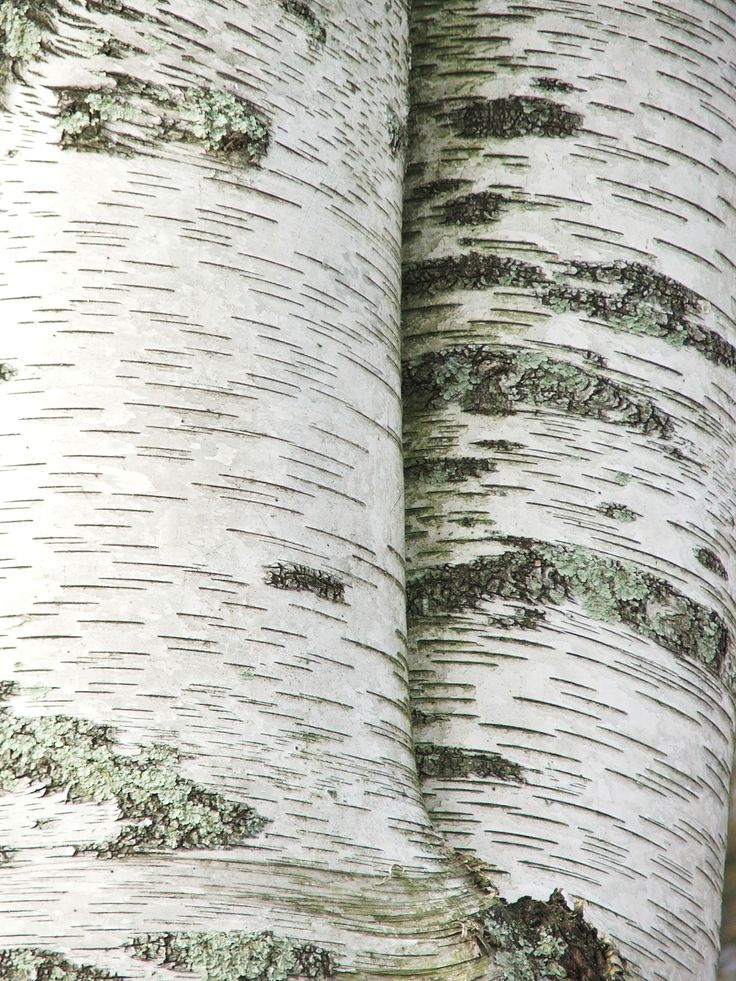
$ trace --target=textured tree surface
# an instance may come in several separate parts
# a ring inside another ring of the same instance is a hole
[[[2,700],[0,704],[1,975],[22,981],[49,976],[170,978],[181,971],[217,978],[320,977],[339,969],[370,977],[447,965],[447,977],[481,977],[485,958],[462,922],[479,904],[429,824],[414,774],[404,658],[403,530],[398,363],[402,122],[407,110],[407,22],[402,4],[337,2],[329,12],[292,0],[139,0],[6,0],[0,8],[2,51],[2,348]]]
[[[9,981],[285,981],[289,978],[407,979],[411,981],[702,981],[714,972],[733,710],[733,322],[733,33],[727,0],[677,9],[550,2],[538,7],[416,1],[413,17],[414,107],[407,152],[409,20],[404,0],[0,0],[1,423],[0,708],[0,978]],[[400,362],[401,189],[406,164],[404,366]],[[402,473],[401,384],[406,424],[407,548]]]
[[[713,978],[715,971],[733,713],[734,627],[734,324],[734,28],[732,4],[491,4],[480,0],[416,0],[413,9],[413,79],[405,221],[404,371],[410,662],[417,742],[433,746],[433,759],[505,758],[507,768],[419,767],[433,823],[452,846],[486,863],[505,901],[548,897],[554,888],[585,901],[586,917],[614,940],[632,971],[658,981]]]

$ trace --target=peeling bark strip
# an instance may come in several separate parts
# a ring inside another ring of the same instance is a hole
[[[404,270],[403,285],[406,296],[424,296],[455,289],[484,290],[494,287],[530,288],[542,304],[558,312],[572,311],[586,314],[612,329],[637,335],[660,338],[675,347],[691,347],[711,362],[732,369],[736,367],[736,347],[715,331],[693,321],[700,311],[701,300],[697,293],[643,263],[618,261],[606,263],[575,261],[563,263],[562,276],[596,282],[596,288],[582,288],[566,285],[550,277],[540,266],[508,257],[476,252],[438,257],[407,265]]]
[[[484,601],[497,599],[556,605],[571,601],[580,603],[590,616],[612,623],[621,622],[675,654],[702,662],[714,673],[720,672],[729,646],[729,632],[721,617],[715,612],[690,599],[662,579],[643,571],[632,563],[602,557],[586,547],[553,544],[506,536],[501,542],[516,545],[516,550],[479,558],[469,563],[447,564],[428,569],[409,580],[407,587],[408,610],[417,617],[477,608]]]
[[[37,948],[15,948],[0,951],[0,980],[5,981],[121,981],[120,976],[93,966],[73,963],[60,954]]]
[[[283,981],[294,977],[326,978],[332,975],[336,969],[332,952],[311,944],[299,944],[282,937],[275,937],[272,932],[250,933],[239,931],[222,932],[196,932],[166,933],[136,937],[129,945],[135,957],[148,961],[153,961],[165,967],[181,971],[190,971],[206,981],[240,981],[247,978],[253,981]]]
[[[267,822],[250,807],[225,798],[174,773],[180,755],[168,746],[154,744],[134,758],[115,752],[111,727],[61,715],[32,718],[13,717],[5,708],[0,708],[0,791],[9,791],[22,777],[43,783],[48,790],[66,790],[68,801],[116,801],[121,816],[126,822],[115,838],[82,849],[105,858],[162,849],[218,848],[239,843],[258,834]],[[13,691],[6,685],[0,694],[4,699]]]
[[[414,745],[419,776],[435,778],[463,778],[474,776],[524,784],[523,767],[494,752],[465,750],[461,748],[444,746],[429,742],[419,742]]]
[[[336,575],[299,564],[287,563],[279,563],[273,567],[269,569],[266,578],[266,584],[279,589],[311,592],[324,599],[339,603],[345,603],[345,585]]]
[[[511,347],[498,348],[483,344],[470,344],[423,355],[404,365],[402,382],[404,398],[416,408],[438,408],[444,403],[457,400],[465,412],[496,416],[512,415],[517,405],[550,407],[577,415],[627,427],[646,434],[655,434],[663,438],[672,436],[673,420],[650,400],[640,396],[629,386],[609,379],[603,374],[535,352]]]
[[[312,40],[318,44],[324,44],[326,40],[326,30],[317,17],[309,5],[301,0],[279,0],[281,8],[299,18],[305,24],[307,33]]]
[[[583,118],[579,113],[570,111],[562,105],[544,97],[534,96],[512,96],[490,100],[476,100],[459,110],[456,117],[460,134],[464,137],[490,137],[507,139],[527,136],[566,137],[576,134],[582,126]]]
[[[61,146],[78,150],[130,154],[154,141],[170,141],[201,144],[208,150],[244,164],[251,163],[267,152],[269,144],[269,129],[264,116],[250,103],[227,92],[196,87],[172,90],[110,72],[104,74],[115,82],[112,88],[62,88],[59,97],[60,113],[57,121],[62,132]]]
[[[491,460],[481,458],[465,457],[458,457],[436,458],[424,457],[424,458],[409,460],[405,467],[405,474],[407,481],[435,484],[450,483],[458,483],[468,479],[480,477],[484,473],[489,473],[496,470],[496,464]]]
[[[570,981],[625,981],[626,964],[609,942],[600,937],[597,930],[586,922],[581,908],[570,909],[561,891],[555,890],[547,901],[535,900],[526,895],[512,904],[498,898],[474,916],[479,929],[479,939],[482,944],[497,948],[496,963],[498,981],[525,981],[532,978],[563,979]]]

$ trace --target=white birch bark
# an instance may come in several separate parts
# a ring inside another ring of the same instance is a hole
[[[413,15],[413,104],[405,220],[405,385],[410,657],[420,773],[434,823],[452,845],[482,861],[509,903],[526,894],[545,901],[555,888],[584,903],[588,920],[615,940],[635,974],[651,981],[704,981],[715,976],[733,718],[734,428],[735,39],[733,2],[610,4],[549,0],[534,6],[466,0],[448,4],[417,0]]]
[[[290,0],[46,3],[3,6],[2,268],[2,653],[0,970],[5,978],[172,978],[187,970],[204,977],[426,976],[427,966],[450,978],[482,977],[484,959],[460,921],[474,900],[428,823],[415,776],[406,689],[398,342],[401,122],[406,112],[406,13],[401,4],[372,0],[312,7]]]

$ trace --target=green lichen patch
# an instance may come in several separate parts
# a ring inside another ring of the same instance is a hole
[[[60,954],[39,948],[12,948],[0,951],[0,980],[5,981],[122,981],[121,977],[94,966],[73,963]]]
[[[484,601],[501,600],[554,606],[569,602],[579,603],[591,617],[613,623],[623,623],[676,655],[699,661],[717,674],[723,667],[730,644],[729,631],[718,613],[694,601],[664,580],[629,562],[606,558],[582,546],[561,545],[507,536],[499,541],[514,546],[512,550],[463,563],[435,566],[413,576],[407,584],[408,611],[416,617],[478,608]]]
[[[446,202],[443,207],[443,223],[451,225],[474,226],[495,221],[499,218],[503,205],[508,203],[508,199],[498,193],[490,191],[481,191],[453,198]]]
[[[701,565],[724,580],[728,580],[728,574],[724,565],[718,556],[710,549],[703,547],[696,549],[695,555]]]
[[[455,289],[479,290],[497,286],[510,287],[534,287],[545,280],[545,274],[540,267],[523,261],[490,253],[480,253],[472,251],[464,254],[438,257],[405,266],[403,272],[403,291],[406,296],[420,295],[424,296]]]
[[[455,779],[471,777],[490,778],[507,782],[524,783],[523,770],[521,766],[495,752],[466,750],[459,747],[448,747],[429,742],[419,742],[414,745],[418,772],[424,778],[440,778]]]
[[[643,263],[619,261],[609,262],[587,262],[577,260],[563,264],[563,272],[554,280],[539,266],[508,257],[472,252],[438,257],[405,266],[403,281],[405,295],[425,297],[454,289],[483,290],[499,287],[528,288],[542,304],[557,312],[584,313],[610,328],[638,335],[660,338],[675,347],[691,347],[712,363],[732,369],[736,367],[736,347],[715,331],[697,322],[702,302],[698,294],[666,275]],[[565,278],[596,283],[593,288],[565,282]]]
[[[473,478],[478,478],[484,473],[493,472],[496,468],[495,462],[487,459],[470,457],[457,457],[437,458],[424,457],[409,459],[404,468],[406,484],[423,483],[435,484],[452,483],[458,483]]]
[[[516,406],[542,406],[627,427],[636,431],[666,438],[672,434],[673,421],[649,399],[638,395],[629,386],[612,380],[602,373],[525,349],[478,344],[470,344],[420,355],[404,364],[402,388],[406,404],[416,409],[436,408],[456,400],[466,412],[485,415],[506,416],[513,414]]]
[[[258,834],[267,822],[251,808],[205,789],[176,773],[179,756],[171,747],[155,744],[135,756],[124,756],[116,751],[111,727],[76,718],[58,715],[33,718],[15,717],[4,706],[0,711],[0,791],[11,791],[18,780],[24,778],[44,784],[47,790],[66,790],[68,801],[116,801],[123,824],[115,839],[90,845],[85,851],[107,857],[163,849],[220,848],[240,843]]]
[[[557,311],[583,312],[619,330],[661,338],[676,347],[692,347],[709,361],[730,368],[736,367],[736,348],[718,333],[695,322],[701,303],[699,295],[671,278],[642,263],[621,261],[604,263],[576,261],[566,264],[565,274],[569,278],[593,282],[596,288],[581,288],[561,283],[548,283],[540,289],[539,294],[543,302]]]
[[[493,976],[494,981],[551,981],[624,981],[627,965],[609,942],[599,936],[598,931],[585,920],[582,908],[569,908],[560,890],[555,890],[547,901],[535,900],[526,896],[511,904],[497,897],[473,917],[477,928],[476,935],[484,948],[493,948],[496,972]]]
[[[583,119],[581,115],[550,99],[538,96],[512,96],[490,100],[478,99],[469,103],[457,113],[456,119],[460,135],[471,138],[499,138],[506,139],[529,136],[548,137],[568,137],[576,134],[582,127]]]
[[[125,76],[106,73],[115,86],[102,89],[66,88],[59,93],[59,120],[62,147],[89,151],[128,154],[154,142],[181,142],[201,144],[207,151],[239,164],[253,163],[268,150],[269,132],[267,122],[250,103],[227,92],[195,87],[173,91]]]
[[[5,382],[11,380],[17,373],[16,369],[9,365],[4,363],[0,363],[0,382]]]
[[[0,86],[12,75],[19,77],[22,65],[35,60],[41,55],[44,35],[53,30],[53,14],[58,8],[57,0],[3,0],[0,4]]]
[[[597,508],[601,513],[614,520],[628,522],[636,520],[637,516],[635,512],[626,505],[614,502],[604,502]]]
[[[336,575],[300,564],[288,563],[278,563],[268,569],[265,581],[267,585],[284,590],[307,591],[327,600],[338,603],[345,603],[345,585]]]
[[[281,937],[277,937],[271,932],[251,933],[240,931],[188,932],[146,935],[134,938],[129,946],[134,956],[173,969],[192,972],[206,981],[283,981],[290,978],[329,978],[336,970],[332,952],[315,945],[300,943]]]
[[[308,35],[311,40],[317,44],[321,45],[325,43],[326,39],[326,30],[319,20],[309,4],[300,0],[279,0],[280,5],[284,10],[298,18],[305,26]]]
[[[466,179],[458,179],[446,178],[422,184],[414,187],[408,196],[408,200],[415,202],[422,202],[449,193],[454,193],[471,182]]]
[[[574,85],[561,79],[551,76],[542,76],[534,79],[533,83],[535,87],[548,91],[570,92],[576,90]]]

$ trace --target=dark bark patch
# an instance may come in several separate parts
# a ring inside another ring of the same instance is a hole
[[[336,969],[333,953],[313,944],[296,942],[283,937],[276,936],[270,931],[251,933],[243,931],[227,931],[191,932],[151,934],[135,937],[129,945],[134,957],[155,963],[172,970],[192,972],[207,981],[283,981],[292,978],[329,978]]]
[[[675,280],[642,263],[619,262],[599,263],[577,261],[566,264],[565,274],[571,278],[596,283],[595,288],[582,288],[555,283],[544,284],[539,292],[542,302],[556,310],[583,312],[620,330],[661,338],[676,347],[692,347],[711,362],[733,369],[736,365],[736,348],[718,333],[697,323],[694,318],[699,314],[701,302],[699,295]]]
[[[443,223],[451,225],[474,226],[495,221],[499,218],[503,204],[508,203],[508,199],[499,193],[488,191],[482,191],[450,199],[443,205]]]
[[[566,137],[574,135],[580,130],[584,119],[581,115],[550,99],[538,96],[512,96],[491,100],[475,100],[459,110],[456,118],[460,136],[471,138],[489,137],[506,139],[529,136],[546,137]]]
[[[484,473],[493,472],[496,468],[495,463],[489,459],[469,457],[453,457],[439,458],[423,457],[409,459],[404,468],[405,479],[407,483],[428,483],[432,484],[459,483],[472,478],[478,478]]]
[[[546,279],[542,268],[520,260],[487,253],[470,252],[458,255],[438,257],[405,266],[403,272],[403,288],[405,295],[429,295],[454,289],[478,290],[496,286],[533,288]]]
[[[327,600],[338,603],[345,603],[345,585],[336,575],[300,564],[288,563],[279,563],[268,569],[265,581],[267,585],[284,590],[307,591]]]
[[[425,778],[446,779],[460,779],[470,777],[490,778],[507,782],[524,783],[523,770],[521,766],[494,752],[466,750],[459,747],[448,747],[429,742],[420,742],[415,745],[415,753],[419,775]]]
[[[516,442],[502,439],[496,440],[490,440],[482,439],[473,441],[473,445],[486,449],[503,453],[511,453],[515,451],[524,449],[523,444]]]
[[[722,671],[730,645],[729,630],[718,613],[694,601],[664,580],[631,563],[604,557],[582,546],[560,545],[505,535],[498,541],[514,546],[513,550],[479,558],[471,562],[434,566],[411,577],[407,584],[407,607],[412,616],[428,616],[477,609],[484,601],[501,600],[555,606],[570,602],[579,603],[591,617],[613,623],[622,623],[676,655],[699,661],[716,674]]]
[[[695,555],[700,564],[724,580],[728,580],[728,574],[724,565],[718,556],[712,550],[702,547],[697,549]]]
[[[452,193],[459,190],[471,182],[463,179],[451,179],[440,179],[414,187],[410,193],[407,199],[413,202],[422,202],[447,193]]]
[[[119,975],[110,973],[102,969],[88,965],[73,963],[60,954],[40,948],[31,947],[0,950],[0,980],[5,981],[123,981]]]
[[[514,414],[516,406],[545,407],[626,427],[647,434],[655,434],[666,439],[673,431],[672,419],[650,400],[635,393],[629,386],[614,381],[596,371],[520,348],[500,348],[479,344],[447,349],[422,355],[404,364],[402,387],[406,405],[416,409],[433,409],[456,400],[466,412],[484,415],[506,416]]]
[[[280,5],[284,10],[300,19],[305,24],[307,32],[311,40],[320,45],[324,44],[326,40],[326,30],[312,9],[311,6],[302,0],[279,0]]]
[[[402,158],[405,154],[407,146],[408,131],[406,121],[399,116],[393,109],[389,109],[387,117],[387,125],[389,140],[389,149],[393,157]]]
[[[536,87],[549,91],[569,92],[575,90],[575,85],[555,77],[549,76],[543,76],[535,79],[533,83]]]
[[[625,963],[609,942],[600,937],[597,930],[586,921],[581,908],[570,909],[561,891],[555,890],[547,901],[536,900],[526,896],[511,904],[499,897],[474,916],[481,946],[495,948],[496,967],[500,970],[499,981],[528,981],[545,978],[564,978],[568,981],[614,981],[625,977]]]
[[[0,707],[0,791],[11,790],[17,780],[25,778],[41,783],[49,790],[66,790],[69,801],[115,801],[124,824],[114,839],[86,846],[79,851],[108,857],[160,850],[219,848],[237,844],[258,834],[267,822],[249,806],[227,799],[177,774],[178,753],[169,746],[154,743],[135,757],[116,753],[112,727],[73,717],[58,715],[27,718],[14,716],[4,707]],[[14,692],[12,686],[4,691],[5,699]]]

